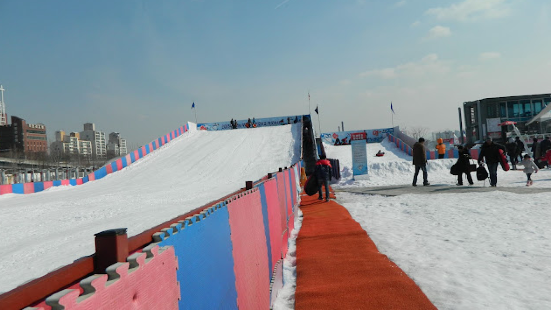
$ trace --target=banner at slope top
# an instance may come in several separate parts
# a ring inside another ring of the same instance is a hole
[[[212,123],[201,123],[197,124],[197,129],[210,131],[223,130],[240,129],[273,126],[292,124],[301,122],[305,119],[309,117],[308,115],[297,115],[293,116],[272,117],[268,118],[252,118],[245,120],[233,120],[236,122],[236,126],[232,126],[231,121],[220,122]]]
[[[394,134],[394,128],[383,128],[381,129],[368,129],[364,130],[344,131],[338,132],[322,133],[321,137],[323,142],[327,144],[334,145],[349,145],[351,141],[351,135],[355,133],[361,132],[365,132],[367,137],[367,143],[380,143],[386,136],[386,134]]]

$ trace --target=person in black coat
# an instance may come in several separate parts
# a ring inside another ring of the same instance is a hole
[[[516,168],[518,153],[517,145],[511,138],[506,144],[505,146],[507,151],[507,153],[511,162],[512,168],[514,170],[516,170]]]
[[[462,178],[463,173],[465,173],[470,186],[474,184],[471,175],[469,168],[471,156],[470,156],[468,147],[464,149],[462,145],[458,146],[458,159],[456,163],[459,172],[458,177],[458,181],[457,185],[462,187],[463,183],[463,176]]]
[[[500,149],[505,152],[505,148],[501,145],[493,142],[491,137],[487,137],[486,141],[482,146],[478,161],[479,164],[485,160],[486,164],[487,164],[490,176],[490,187],[496,187],[497,183],[497,168],[501,160],[501,156],[499,152]]]
[[[525,149],[524,143],[520,140],[520,137],[516,137],[515,140],[516,145],[517,143],[517,157],[521,158],[516,162],[524,160],[523,159],[522,154]]]
[[[540,155],[543,156],[546,154],[547,150],[551,149],[551,142],[549,136],[547,137],[545,137],[545,139],[541,141],[540,146]]]

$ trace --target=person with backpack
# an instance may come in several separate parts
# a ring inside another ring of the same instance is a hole
[[[332,168],[330,161],[326,159],[326,155],[322,154],[318,157],[320,158],[316,163],[316,167],[315,172],[317,177],[318,183],[319,193],[318,200],[323,200],[322,190],[322,186],[325,186],[325,201],[329,201],[329,182],[332,178],[331,170]]]
[[[458,177],[458,181],[457,185],[462,187],[463,183],[463,176],[462,178],[463,173],[465,173],[470,186],[474,184],[471,175],[469,168],[470,162],[471,157],[467,148],[462,148],[464,147],[460,145],[459,147],[458,145],[458,159],[455,165],[457,166]]]

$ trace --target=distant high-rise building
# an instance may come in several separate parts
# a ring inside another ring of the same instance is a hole
[[[121,138],[120,134],[116,132],[113,132],[109,134],[109,140],[107,146],[107,152],[108,156],[124,156],[128,153],[126,143],[126,139]]]
[[[6,125],[0,126],[0,147],[3,151],[10,150],[22,152],[27,156],[33,153],[47,153],[47,145],[46,126],[43,124],[27,124],[25,120],[15,116],[11,116],[11,125]]]
[[[95,123],[85,123],[84,126],[84,131],[80,132],[80,136],[81,140],[90,141],[92,146],[92,156],[96,158],[105,158],[107,154],[106,149],[106,142],[105,133],[100,131],[95,131]]]
[[[0,126],[3,126],[8,125],[7,121],[7,117],[5,109],[4,96],[4,92],[5,90],[1,84],[0,87]]]
[[[61,130],[62,131],[56,131],[56,141],[50,144],[50,148],[51,152],[55,154],[72,155],[79,155],[85,157],[92,155],[92,142],[84,140],[80,140],[80,133],[76,132],[72,132],[67,136],[65,132]]]

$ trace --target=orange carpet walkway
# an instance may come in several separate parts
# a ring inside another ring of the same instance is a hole
[[[297,284],[295,298],[295,309],[420,309],[437,309],[421,290],[400,268],[379,252],[371,239],[344,207],[331,200],[327,202],[317,200],[317,195],[311,196],[302,196],[301,209],[303,213],[303,221],[297,240]]]

